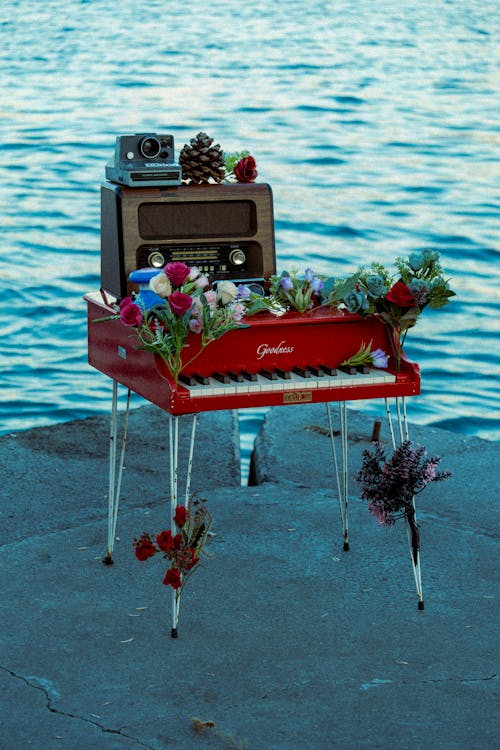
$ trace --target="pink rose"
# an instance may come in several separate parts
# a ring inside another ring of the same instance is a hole
[[[168,298],[168,302],[172,311],[176,316],[181,317],[190,309],[193,303],[193,299],[191,296],[179,291],[174,291]]]
[[[217,295],[215,291],[213,290],[209,290],[203,293],[207,302],[210,307],[210,308],[215,309],[217,306]]]
[[[258,175],[255,159],[251,156],[248,156],[241,159],[235,166],[233,171],[237,181],[247,183],[254,182]]]
[[[189,327],[190,331],[196,334],[200,334],[202,332],[203,328],[203,321],[202,317],[195,317],[190,319],[189,323]]]
[[[240,303],[235,303],[231,308],[231,312],[233,320],[233,321],[238,322],[243,318],[245,310],[243,305]]]
[[[191,270],[185,263],[176,261],[178,262],[170,262],[165,266],[164,271],[168,278],[174,286],[178,287],[183,285],[189,277]]]
[[[129,304],[120,305],[120,320],[124,325],[132,327],[141,325],[143,321],[143,316],[140,307],[136,304],[132,302],[127,303]]]

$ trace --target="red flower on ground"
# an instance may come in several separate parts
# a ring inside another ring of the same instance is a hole
[[[181,529],[185,524],[187,520],[187,509],[183,506],[177,506],[174,515],[174,520],[176,524]]]
[[[408,286],[403,281],[397,281],[392,287],[385,296],[386,300],[403,308],[408,308],[415,305],[416,301]]]
[[[150,538],[148,534],[143,534],[138,541],[134,543],[135,549],[135,555],[139,561],[144,561],[150,557],[154,556],[157,550],[156,549]]]
[[[160,550],[164,552],[168,552],[179,549],[182,541],[182,535],[177,533],[174,537],[170,530],[166,530],[159,533],[156,538],[156,541]]]
[[[185,283],[191,273],[191,269],[183,262],[175,261],[177,262],[170,262],[165,266],[164,271],[168,278],[174,286],[180,287]]]
[[[168,298],[169,305],[172,311],[176,316],[181,317],[190,309],[193,303],[193,299],[191,296],[179,291],[174,291]]]
[[[169,568],[166,573],[163,582],[164,585],[171,585],[175,589],[180,588],[182,584],[180,572],[174,568]]]
[[[238,182],[250,183],[255,181],[258,175],[255,159],[251,156],[248,156],[241,159],[235,166],[233,170],[236,178]]]

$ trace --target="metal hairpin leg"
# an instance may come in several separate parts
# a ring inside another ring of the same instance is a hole
[[[347,407],[346,402],[338,402],[341,440],[341,462],[340,471],[337,458],[331,413],[330,403],[326,402],[326,408],[328,421],[333,462],[335,471],[339,504],[342,525],[343,539],[343,547],[344,551],[349,551],[348,528],[348,455],[347,432]]]
[[[176,528],[174,516],[178,501],[179,467],[179,416],[173,415],[169,413],[169,437],[170,459],[170,484],[171,506],[170,523],[172,535],[176,535]],[[186,473],[184,506],[189,509],[193,456],[197,422],[197,415],[195,412],[192,419],[190,441]],[[172,622],[171,637],[176,638],[178,634],[177,627],[178,626],[180,603],[182,588],[172,590]]]
[[[130,389],[128,390],[123,424],[122,439],[120,458],[117,476],[116,471],[118,433],[118,382],[113,380],[109,449],[109,475],[107,552],[102,562],[109,565],[113,563],[113,551],[116,532],[117,519],[125,454],[130,404]]]
[[[420,553],[418,545],[418,528],[416,514],[415,498],[413,495],[412,502],[413,513],[411,521],[405,514],[405,520],[411,560],[415,582],[418,599],[418,609],[423,611],[424,607],[420,558]],[[396,406],[400,443],[409,440],[409,430],[406,409],[406,401],[405,397],[396,397]],[[386,410],[393,448],[395,450],[397,446],[388,399],[385,399]]]

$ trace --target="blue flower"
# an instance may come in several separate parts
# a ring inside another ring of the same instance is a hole
[[[381,275],[377,274],[372,274],[365,279],[366,286],[370,295],[376,298],[383,296],[387,292],[387,287],[385,282]]]
[[[423,268],[424,262],[424,257],[423,253],[413,253],[409,255],[409,266],[414,272],[418,271]]]
[[[414,279],[408,284],[408,288],[409,288],[415,300],[419,306],[423,306],[427,302],[430,289],[428,285],[423,281],[419,279]]]
[[[354,313],[368,308],[368,301],[365,294],[362,292],[357,291],[353,291],[345,297],[344,302],[346,307],[349,312]]]

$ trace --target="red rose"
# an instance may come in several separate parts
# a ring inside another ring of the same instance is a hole
[[[165,531],[161,532],[156,536],[156,541],[160,550],[164,552],[168,552],[174,550],[179,550],[182,542],[182,535],[179,533],[173,536],[170,530]]]
[[[180,588],[182,584],[180,572],[177,569],[169,568],[166,573],[163,582],[164,585],[171,585],[175,589]]]
[[[187,520],[187,509],[183,506],[177,506],[175,512],[174,516],[174,520],[176,524],[181,529],[185,524]]]
[[[409,308],[416,304],[416,301],[407,285],[401,281],[397,281],[387,293],[385,297],[387,301],[391,302],[402,308]]]
[[[248,156],[241,159],[234,167],[234,174],[238,182],[243,182],[247,183],[254,182],[258,175],[255,159],[251,156]]]
[[[124,325],[132,327],[141,325],[143,320],[143,316],[140,308],[137,304],[130,302],[127,304],[120,305],[120,320]]]
[[[191,270],[185,263],[181,262],[170,262],[165,266],[164,271],[168,278],[174,286],[181,286],[185,283],[189,276]]]
[[[175,291],[168,297],[168,301],[171,309],[173,313],[179,317],[182,317],[191,307],[193,303],[193,299],[191,296],[179,291]]]
[[[147,535],[143,535],[135,545],[135,555],[139,561],[144,561],[150,557],[154,556],[157,551],[151,540]]]
[[[173,539],[171,531],[167,530],[168,531],[163,531],[157,535],[156,540],[158,546],[163,552],[167,552],[173,549]]]

